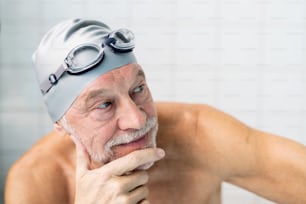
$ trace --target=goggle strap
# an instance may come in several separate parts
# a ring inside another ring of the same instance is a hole
[[[103,45],[104,44],[112,48],[113,48],[113,45],[112,44],[116,43],[116,39],[111,37],[109,37],[104,41]]]
[[[45,80],[40,86],[42,94],[46,94],[51,88],[52,86],[56,85],[59,79],[60,79],[64,72],[66,72],[66,69],[64,64],[61,64],[61,65],[57,70],[56,72],[49,75],[48,79]]]

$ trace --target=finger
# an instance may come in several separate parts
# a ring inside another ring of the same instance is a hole
[[[142,200],[141,202],[140,200],[139,204],[149,204],[151,203],[147,200]],[[137,203],[137,204],[138,204],[138,203]]]
[[[147,187],[145,186],[141,186],[137,188],[130,192],[128,195],[130,203],[139,203],[146,199],[147,196],[148,198],[149,192],[149,191]]]
[[[88,170],[89,166],[89,156],[83,145],[79,140],[79,139],[74,136],[71,136],[71,138],[75,144],[76,150],[76,175],[78,176],[82,175]]]
[[[150,202],[149,201],[145,199],[146,200],[143,200],[137,203],[138,204],[150,204]]]
[[[138,150],[133,152],[109,163],[104,166],[104,170],[107,169],[112,172],[113,176],[114,175],[120,176],[126,173],[134,170],[138,167],[144,165],[148,163],[157,161],[161,159],[165,156],[165,151],[159,148],[146,148],[148,149]]]
[[[135,171],[137,172],[133,172],[133,173],[126,176],[124,176],[118,177],[118,178],[122,184],[122,192],[127,192],[131,191],[137,187],[140,186],[145,185],[148,181],[149,180],[148,173],[145,171]]]

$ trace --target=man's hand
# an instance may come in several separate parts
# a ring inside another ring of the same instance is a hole
[[[165,153],[162,149],[157,149],[151,148],[135,151],[125,156],[115,160],[97,169],[91,170],[89,168],[89,156],[80,143],[74,138],[73,140],[76,144],[76,152],[77,158],[76,165],[76,189],[75,204],[92,204],[96,203],[101,204],[123,203],[126,204],[147,204],[150,202],[146,198],[148,195],[148,188],[145,186],[148,181],[148,175],[146,171],[142,170],[135,170],[139,167],[154,162],[163,158]]]

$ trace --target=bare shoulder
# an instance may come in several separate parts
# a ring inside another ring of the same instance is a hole
[[[186,137],[190,136],[196,131],[198,112],[195,104],[180,103],[170,102],[157,102],[156,105],[158,114],[159,128],[159,133],[160,139],[167,139],[163,137],[169,137],[170,134],[173,137],[182,137],[181,140],[187,139]],[[185,133],[189,132],[189,134]]]
[[[223,155],[222,154],[230,150],[236,142],[241,144],[240,140],[244,141],[247,136],[250,129],[249,127],[230,115],[209,105],[203,104],[170,103],[169,103],[160,102],[155,104],[158,110],[159,124],[160,128],[159,129],[158,140],[162,147],[166,147],[170,144],[177,154],[189,155],[187,159],[202,164],[207,168],[211,168],[212,172],[220,167],[218,164]]]
[[[193,123],[196,115],[197,115],[196,108],[195,110],[196,105],[194,104],[181,103],[171,102],[157,102],[156,104],[158,115],[159,120],[161,126],[173,124],[177,125],[178,122],[183,122],[183,121],[187,122],[186,118],[187,119],[189,119],[191,123]]]
[[[230,127],[242,128],[247,126],[235,118],[224,112],[218,109],[206,104],[191,104],[187,103],[165,102],[157,102],[156,105],[158,113],[159,121],[160,125],[162,129],[175,126],[181,130],[185,129],[189,131],[197,131],[200,127],[203,131],[203,128],[208,131],[211,131],[221,125],[224,128],[232,128]]]
[[[179,156],[184,155],[186,159],[195,163],[200,163],[206,160],[204,156],[209,157],[211,153],[208,148],[214,137],[213,132],[219,124],[218,122],[225,114],[218,110],[208,105],[200,104],[177,103],[171,102],[158,102],[156,105],[158,113],[159,127],[158,138],[157,140],[159,145],[164,148],[170,149],[173,154]]]
[[[158,110],[158,116],[162,119],[170,118],[179,120],[182,119],[192,119],[188,117],[191,117],[197,119],[197,117],[202,116],[206,116],[221,117],[228,116],[227,114],[207,104],[184,103],[174,102],[156,102],[157,112]],[[209,117],[206,118],[209,119]]]
[[[40,203],[42,198],[48,203],[46,199],[53,196],[59,191],[66,187],[67,178],[67,174],[74,177],[72,170],[74,161],[71,155],[73,155],[73,145],[68,137],[65,138],[57,135],[53,132],[45,136],[39,141],[18,160],[13,164],[8,173],[6,184],[5,195],[6,203],[10,204],[19,203]],[[19,196],[16,196],[17,191]]]

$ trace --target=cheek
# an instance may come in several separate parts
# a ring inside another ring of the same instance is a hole
[[[104,146],[109,139],[115,134],[116,128],[116,121],[114,120],[110,120],[102,122],[100,121],[94,120],[90,117],[89,116],[85,117],[82,115],[73,114],[69,114],[68,116],[67,114],[67,119],[70,123],[73,129],[73,133],[81,142],[89,152],[100,152],[104,150]]]
[[[154,102],[153,98],[149,89],[148,88],[149,99],[147,102],[148,103],[145,103],[144,107],[146,111],[150,117],[155,116],[157,116],[157,112]]]
[[[154,102],[153,103],[153,99],[152,101],[145,104],[144,105],[143,107],[145,112],[146,112],[149,117],[153,117],[157,116],[157,113]]]
[[[115,132],[114,133],[115,127],[112,126],[114,125],[109,124],[107,125],[102,126],[104,127],[96,127],[91,129],[87,129],[87,131],[86,132],[82,132],[82,139],[83,137],[85,144],[86,142],[86,148],[88,148],[88,151],[94,152],[98,152],[100,153],[104,151],[105,150],[104,147],[109,140],[114,136]]]

